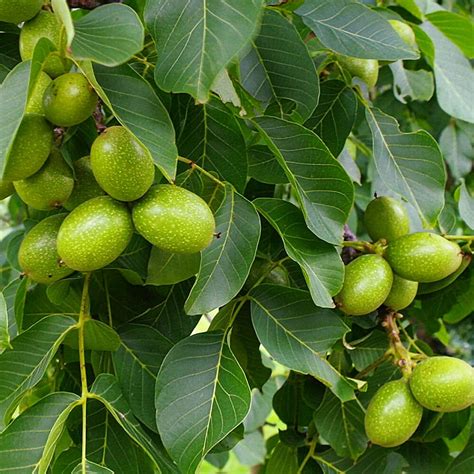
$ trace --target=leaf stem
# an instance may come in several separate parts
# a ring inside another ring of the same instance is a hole
[[[314,452],[317,444],[317,438],[314,438],[311,442],[308,452],[300,465],[296,474],[302,474],[304,468],[309,460],[314,456]]]
[[[368,375],[385,361],[389,358],[389,354],[387,351],[386,353],[377,359],[371,364],[357,374],[354,378],[359,379],[366,377]]]
[[[343,247],[350,247],[365,253],[376,253],[375,246],[372,244],[366,241],[344,241],[342,244]]]
[[[198,170],[204,175],[215,182],[219,185],[225,187],[225,184],[217,178],[214,175],[195,163],[195,162],[189,159],[184,157],[178,156],[178,160],[182,162],[190,165],[191,169],[196,169]]]
[[[471,236],[467,235],[444,235],[444,239],[445,238],[449,240],[472,241],[474,241],[474,235]]]

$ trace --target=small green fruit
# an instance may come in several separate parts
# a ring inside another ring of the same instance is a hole
[[[39,12],[43,4],[43,0],[0,0],[0,21],[10,23],[18,24],[24,21],[30,20],[32,18]]]
[[[40,170],[33,175],[23,180],[14,182],[15,189],[23,201],[30,206],[39,210],[49,210],[61,207],[67,200],[73,191],[74,182],[71,169],[66,163],[58,150],[53,150],[49,158]]]
[[[44,115],[43,102],[43,96],[46,89],[51,84],[52,80],[47,74],[41,71],[38,77],[29,100],[25,111],[30,114],[34,113]]]
[[[451,412],[458,411],[470,406],[474,403],[474,369],[467,363],[457,358],[442,356],[437,356],[425,360],[416,366],[410,378],[410,387],[413,394],[416,399],[421,405],[430,410],[438,412]]]
[[[4,171],[3,178],[10,181],[17,181],[29,177],[38,171],[43,165],[49,156],[53,143],[53,131],[49,123],[45,120],[43,116],[36,114],[30,114],[24,116],[17,133]]]
[[[421,232],[403,236],[390,243],[386,251],[385,256],[395,273],[406,279],[419,282],[431,282],[441,280],[457,270],[462,261],[462,253],[459,245],[444,238],[436,234],[425,232]]]
[[[71,195],[64,205],[65,208],[70,211],[88,200],[105,194],[104,190],[99,185],[95,179],[91,168],[89,156],[86,156],[73,163],[75,175],[75,184]]]
[[[367,231],[373,241],[377,241],[383,238],[388,241],[394,240],[403,235],[407,234],[411,228],[407,211],[403,204],[397,200],[386,196],[376,198],[370,202],[365,211],[364,220]]]
[[[338,56],[338,61],[342,67],[348,70],[353,76],[357,76],[366,83],[369,88],[374,87],[377,82],[378,78],[378,71],[379,65],[377,60],[356,58],[340,55],[342,56]]]
[[[416,282],[404,279],[395,274],[393,280],[392,287],[388,296],[384,302],[384,305],[393,310],[398,311],[407,307],[412,303],[417,293],[418,287],[418,282]]]
[[[74,271],[61,263],[60,258],[57,252],[56,242],[59,229],[67,214],[59,214],[46,218],[32,228],[21,243],[18,256],[20,265],[23,271],[28,278],[39,283],[51,283],[56,281],[69,275]]]
[[[175,253],[196,253],[207,247],[212,240],[215,227],[214,217],[206,202],[195,194],[183,188],[171,185],[157,185],[150,190],[135,206],[133,210],[133,220],[138,232],[154,245],[164,250]]]
[[[150,155],[128,130],[120,126],[114,126],[109,128],[95,140],[91,148],[91,166],[95,177],[100,186],[113,198],[122,201],[133,201],[138,199],[146,193],[153,183],[155,170],[153,161]]]
[[[365,429],[368,437],[372,443],[385,447],[393,447],[401,445],[409,439],[417,429],[422,417],[423,409],[417,402],[412,395],[406,381],[402,379],[390,382],[382,386],[376,393],[370,402],[366,412],[365,421]]]
[[[9,181],[6,181],[2,179],[0,179],[0,200],[2,200],[8,197],[14,193],[15,191],[13,183]]]
[[[55,79],[46,90],[43,97],[43,105],[46,118],[55,125],[67,127],[81,123],[91,116],[97,105],[97,95],[83,74],[77,73],[67,73]]]
[[[114,261],[125,249],[133,236],[133,227],[131,217],[126,205],[118,202],[107,196],[100,196],[83,203],[73,210],[64,221],[59,231],[57,243],[58,252],[62,260],[70,267],[79,271],[93,271],[104,267]]]
[[[372,254],[359,257],[348,264],[345,268],[345,277],[342,289],[335,299],[340,309],[346,314],[355,316],[367,314],[375,310],[383,304],[389,294],[393,280],[393,274],[391,269],[387,262],[379,255]]]
[[[413,48],[417,48],[416,38],[414,33],[411,27],[407,24],[403,22],[396,20],[388,20],[392,27],[401,38],[406,44]]]

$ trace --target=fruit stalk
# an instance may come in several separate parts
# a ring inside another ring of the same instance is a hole
[[[214,175],[198,165],[193,161],[187,158],[179,156],[178,159],[180,161],[189,164],[192,169],[196,169],[200,171],[201,173],[209,178],[221,186],[224,186],[224,183],[214,176]]]
[[[474,241],[474,235],[468,236],[470,235],[444,235],[443,237],[448,240],[470,241]]]

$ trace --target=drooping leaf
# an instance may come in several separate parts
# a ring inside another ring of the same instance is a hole
[[[387,187],[401,196],[414,206],[425,225],[433,226],[444,204],[444,190],[446,178],[446,173],[442,156],[438,146],[433,137],[423,130],[411,133],[402,133],[399,129],[397,121],[392,117],[374,108],[366,108],[366,117],[373,136],[373,151],[376,169],[381,178]]]
[[[264,284],[259,286],[252,291],[250,295],[252,299],[252,321],[258,338],[273,358],[287,367],[298,372],[310,374],[326,385],[343,401],[351,400],[354,396],[352,387],[325,358],[326,352],[349,330],[342,319],[331,310],[315,307],[308,292],[280,286]]]
[[[28,280],[24,278],[19,278],[11,281],[3,290],[3,295],[4,295],[8,313],[8,329],[10,338],[12,339],[17,336],[23,327],[23,319],[25,307],[25,303],[27,292]]]
[[[297,448],[288,446],[281,442],[278,442],[271,455],[268,461],[266,469],[269,473],[270,472],[277,474],[297,474],[298,470],[298,461]]]
[[[11,347],[10,343],[9,322],[9,318],[7,306],[3,292],[0,295],[0,354],[5,349]]]
[[[147,285],[172,285],[188,279],[198,273],[200,262],[200,253],[192,254],[180,254],[172,253],[153,247],[151,251],[150,258],[148,264],[148,272],[146,281]]]
[[[328,48],[345,55],[353,57],[394,61],[400,59],[417,59],[417,53],[408,46],[398,35],[383,17],[373,10],[360,3],[349,0],[306,0],[304,4],[295,11],[300,15],[307,26],[312,29],[321,43]]]
[[[447,471],[446,469],[446,474],[455,474],[463,472],[468,472],[472,465],[474,461],[474,433],[472,433],[465,448],[463,450],[449,465]]]
[[[66,0],[51,0],[51,4],[54,12],[56,16],[60,21],[63,25],[65,29],[67,39],[66,44],[69,47],[71,44],[75,34],[73,21],[72,17],[71,12],[68,5]]]
[[[285,174],[276,157],[266,146],[261,145],[251,146],[248,150],[249,170],[249,176],[250,176],[260,182],[271,184],[283,184],[288,183],[288,179]]]
[[[224,199],[216,214],[216,232],[219,237],[214,239],[212,243],[202,252],[200,268],[196,281],[185,304],[185,309],[188,314],[203,314],[225,304],[233,298],[242,287],[249,273],[251,265],[254,260],[260,236],[260,219],[253,205],[233,189],[230,185],[226,185]]]
[[[393,74],[394,80],[393,93],[398,100],[405,104],[408,97],[412,100],[427,101],[433,96],[434,90],[434,82],[432,73],[425,70],[413,70],[405,69],[402,61],[398,61],[388,64]]]
[[[343,228],[352,207],[354,191],[352,182],[342,166],[331,154],[320,138],[311,131],[298,124],[271,117],[258,117],[255,121],[269,147],[274,151],[290,182],[294,187],[298,195],[307,226],[316,236],[329,243],[338,244],[342,241],[343,233]]]
[[[451,173],[456,180],[467,175],[471,170],[474,157],[474,147],[471,142],[469,134],[464,131],[456,122],[450,122],[442,132],[439,138],[439,144]]]
[[[472,229],[474,229],[474,195],[471,194],[468,189],[465,182],[463,182],[460,187],[459,204],[459,212],[460,216],[468,226]]]
[[[71,46],[74,57],[81,60],[90,60],[108,66],[117,66],[127,61],[135,54],[143,49],[144,33],[144,28],[136,12],[127,5],[115,4],[109,4],[95,9],[74,23],[75,33]]]
[[[318,103],[319,91],[319,79],[313,62],[303,41],[294,26],[278,12],[267,10],[263,16],[261,30],[248,54],[241,60],[240,67],[241,83],[248,92],[266,105],[272,102],[276,103],[279,116],[289,115],[296,120],[302,122],[309,118]],[[289,102],[292,108],[289,114],[284,113]]]
[[[354,345],[354,349],[349,352],[350,356],[355,368],[359,371],[363,370],[378,359],[383,356],[387,349],[388,342],[386,334],[378,330],[371,332],[370,336],[359,343]]]
[[[100,321],[92,319],[87,319],[84,324],[84,346],[86,350],[107,351],[116,351],[120,345],[120,338],[114,329],[110,326]],[[78,336],[79,338],[78,330],[73,330],[66,335],[63,342],[74,349],[78,349],[79,347]]]
[[[84,464],[80,463],[74,468],[71,474],[84,474],[84,469],[87,474],[112,474],[115,472],[108,468],[99,464],[86,460]],[[123,455],[123,450],[122,453]]]
[[[212,0],[191,2],[184,0],[171,1],[163,0],[152,0],[147,2],[145,13],[146,24],[156,43],[158,58],[155,74],[155,81],[162,90],[188,93],[201,102],[207,101],[209,92],[218,75],[224,68],[249,42],[257,27],[262,5],[261,0],[242,0],[237,3]]]
[[[214,446],[243,421],[250,408],[250,391],[245,375],[227,344],[225,332],[208,332],[189,337],[176,344],[166,356],[157,378],[156,397],[157,423],[164,445],[183,473],[190,474],[194,472],[200,461]]]
[[[266,218],[283,239],[287,255],[300,265],[304,275],[314,303],[318,306],[331,309],[335,307],[332,297],[338,293],[342,286],[344,274],[344,265],[335,247],[319,239],[306,227],[303,216],[296,206],[286,201],[272,198],[258,198],[254,203],[260,213]]]
[[[445,473],[448,466],[452,460],[452,458],[449,454],[449,450],[446,444],[443,440],[439,440],[432,443],[406,442],[401,448],[399,452],[405,458],[409,465],[408,472],[418,472],[423,471],[430,472],[430,474],[440,474]],[[457,471],[461,473],[463,471]]]

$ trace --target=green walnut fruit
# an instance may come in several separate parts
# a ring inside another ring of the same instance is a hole
[[[62,25],[54,13],[42,11],[23,26],[20,33],[20,54],[23,61],[27,60],[32,58],[36,45],[41,38],[46,38],[50,40],[59,52],[51,53],[43,64],[43,70],[53,78],[65,73],[70,66],[70,61],[60,56],[66,45],[66,36]]]
[[[107,196],[100,196],[83,203],[73,210],[65,219],[59,231],[57,242],[58,253],[63,261],[70,267],[79,271],[93,271],[104,267],[112,262],[125,250],[133,235],[133,225],[129,211],[125,204],[118,202]]]
[[[38,76],[37,80],[27,104],[26,113],[33,114],[33,113],[38,114],[44,115],[43,102],[43,96],[46,89],[51,84],[52,80],[47,74],[42,71]]]
[[[413,281],[422,282],[431,282],[440,280],[446,277],[458,269],[462,261],[462,253],[459,245],[444,238],[436,234],[425,232],[421,232],[402,236],[390,243],[385,253],[385,257],[388,261],[394,272],[403,278]]]
[[[59,229],[67,214],[58,214],[46,218],[31,229],[21,243],[18,255],[20,266],[27,277],[34,281],[45,284],[54,282],[69,275],[74,271],[62,263],[57,251],[57,237]]]
[[[385,447],[393,447],[401,445],[409,439],[417,429],[422,417],[423,409],[413,396],[410,391],[408,384],[404,379],[388,382],[378,390],[370,402],[365,415],[365,428],[367,436],[372,443]]]
[[[2,200],[8,197],[14,193],[15,191],[13,183],[9,181],[6,181],[2,179],[0,179],[0,200]]]
[[[467,363],[457,358],[442,356],[438,356],[427,359],[416,366],[410,378],[410,387],[413,394],[416,399],[421,405],[430,410],[438,412],[452,412],[461,410],[470,406],[474,403],[474,369]]]
[[[93,174],[90,162],[90,156],[86,156],[73,163],[75,178],[75,184],[71,195],[64,205],[65,209],[70,211],[72,210],[81,204],[91,199],[105,194],[105,192],[98,184]]]
[[[0,21],[10,23],[18,24],[31,19],[39,12],[43,4],[43,0],[0,0]]]
[[[355,316],[360,315],[364,315],[375,310],[383,304],[390,292],[393,280],[393,274],[389,264],[379,255],[372,254],[361,256],[349,263],[345,268],[345,275],[342,289],[335,299],[338,306],[344,313]]]
[[[411,27],[407,24],[403,22],[396,20],[388,20],[392,27],[406,44],[413,48],[417,47],[415,35]]]
[[[389,294],[384,303],[384,305],[393,310],[398,311],[407,307],[413,302],[418,290],[418,282],[407,280],[395,274],[394,275],[392,286]]]
[[[365,211],[364,220],[367,231],[373,241],[377,241],[383,238],[388,241],[394,240],[406,234],[410,231],[410,224],[407,211],[403,204],[397,200],[390,197],[383,196],[376,198],[369,203]]]
[[[57,78],[49,85],[44,94],[43,99],[43,107],[46,118],[55,125],[66,127],[72,126],[81,123],[91,116],[97,105],[97,95],[88,81],[85,76],[79,73],[67,73]]]
[[[172,185],[157,185],[150,190],[135,206],[133,210],[133,221],[138,232],[155,246],[167,251],[175,253],[196,253],[207,247],[212,240],[215,229],[215,221],[212,213],[206,202],[195,194],[185,189]]]
[[[366,83],[369,88],[374,87],[377,82],[378,78],[378,71],[379,65],[377,60],[356,58],[345,56],[339,56],[338,61],[342,67],[348,70],[353,76],[357,76]]]
[[[17,181],[29,177],[38,171],[43,165],[49,156],[53,143],[53,130],[49,123],[45,120],[43,116],[36,114],[29,114],[24,116],[17,133],[4,172],[3,178],[10,181]]]
[[[14,182],[15,189],[23,201],[34,209],[43,210],[49,210],[59,208],[67,201],[73,190],[74,182],[72,172],[70,168],[66,163],[58,150],[53,150],[49,158],[39,171],[26,179]]]
[[[91,148],[91,166],[95,177],[100,186],[113,198],[122,201],[134,201],[143,196],[153,184],[155,169],[153,161],[150,155],[128,130],[120,126],[114,126],[109,128],[96,139]]]

